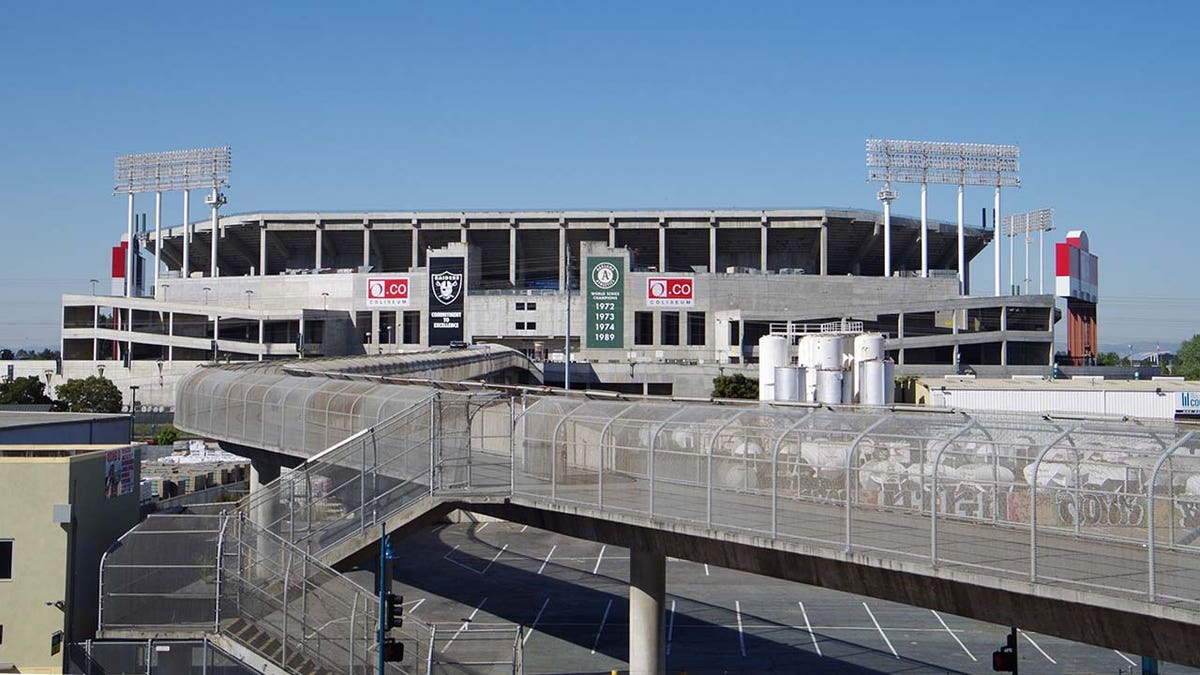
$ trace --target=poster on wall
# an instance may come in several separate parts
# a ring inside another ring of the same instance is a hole
[[[648,277],[646,288],[646,305],[652,307],[690,307],[694,305],[694,280],[690,277]]]
[[[105,496],[109,498],[122,496],[133,492],[135,452],[133,448],[124,448],[106,452],[105,469]]]
[[[464,341],[464,296],[466,291],[465,258],[461,256],[453,257],[429,257],[428,262],[429,275],[428,306],[428,330],[430,346],[447,346],[454,342]]]
[[[407,307],[410,303],[410,280],[408,276],[395,276],[393,277],[368,277],[366,281],[366,307]]]
[[[586,265],[586,328],[585,343],[587,348],[624,348],[623,314],[624,310],[624,257],[588,257]]]

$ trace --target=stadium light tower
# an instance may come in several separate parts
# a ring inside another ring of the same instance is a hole
[[[212,268],[209,273],[215,275],[217,247],[217,209],[227,201],[220,190],[227,187],[231,163],[231,148],[227,146],[120,156],[116,158],[114,194],[126,193],[128,197],[128,226],[129,250],[126,259],[126,295],[132,295],[133,267],[132,255],[134,194],[153,191],[156,195],[156,215],[155,282],[157,287],[161,257],[161,195],[163,191],[182,190],[184,199],[184,251],[181,271],[184,277],[188,276],[190,227],[189,222],[189,191],[194,188],[209,187],[213,191],[206,200],[213,208]]]
[[[963,194],[965,186],[995,186],[995,213],[1000,216],[1000,187],[1020,187],[1019,170],[1020,146],[966,143],[871,139],[866,140],[866,161],[868,169],[868,181],[883,181],[888,192],[892,183],[919,183],[922,187],[922,276],[928,276],[927,187],[929,183],[958,185],[958,275],[961,293],[965,291],[965,250],[963,216]],[[1000,240],[996,231],[995,294],[1000,296]],[[888,213],[885,201],[885,240],[888,236],[887,227]],[[885,251],[885,268],[890,261],[890,251]]]
[[[1025,265],[1024,288],[1023,293],[1028,294],[1031,283],[1029,268],[1029,248],[1031,241],[1031,231],[1039,231],[1039,294],[1044,294],[1044,232],[1054,230],[1053,219],[1053,208],[1019,214],[1014,214],[1004,218],[1004,226],[1007,234],[1010,238],[1010,281],[1013,274],[1013,254],[1015,250],[1015,242],[1014,237],[1021,233],[1025,234]]]

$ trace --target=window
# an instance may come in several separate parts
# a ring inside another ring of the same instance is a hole
[[[700,346],[705,345],[706,335],[706,321],[704,312],[687,312],[687,344],[690,345]]]
[[[421,340],[421,311],[404,311],[402,317],[403,323],[402,332],[404,344],[419,344]]]
[[[680,341],[680,317],[679,312],[664,312],[661,313],[661,344],[666,345],[679,345]]]
[[[537,302],[518,302],[514,304],[517,311],[535,311],[537,308]]]
[[[536,322],[515,322],[515,330],[537,330]]]
[[[11,580],[13,567],[13,540],[0,540],[0,580]]]
[[[634,341],[635,345],[652,345],[654,340],[653,319],[654,317],[653,312],[635,312],[634,317]]]

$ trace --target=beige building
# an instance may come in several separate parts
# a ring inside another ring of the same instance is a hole
[[[69,643],[93,637],[96,625],[100,558],[115,540],[139,521],[140,445],[116,444],[112,445],[0,445],[0,672],[37,673],[62,673],[65,653]]]

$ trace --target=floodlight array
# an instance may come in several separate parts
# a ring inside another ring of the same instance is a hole
[[[1004,145],[898,140],[866,139],[866,156],[869,181],[983,186],[1020,187],[1019,170],[1020,147],[1015,145]]]
[[[1006,236],[1014,237],[1018,234],[1026,234],[1037,231],[1049,231],[1054,229],[1053,220],[1053,209],[1043,209],[1036,211],[1006,216],[1002,219]]]
[[[213,187],[218,188],[228,187],[227,179],[231,166],[231,146],[217,147],[119,156],[115,162],[115,193],[132,193]]]

